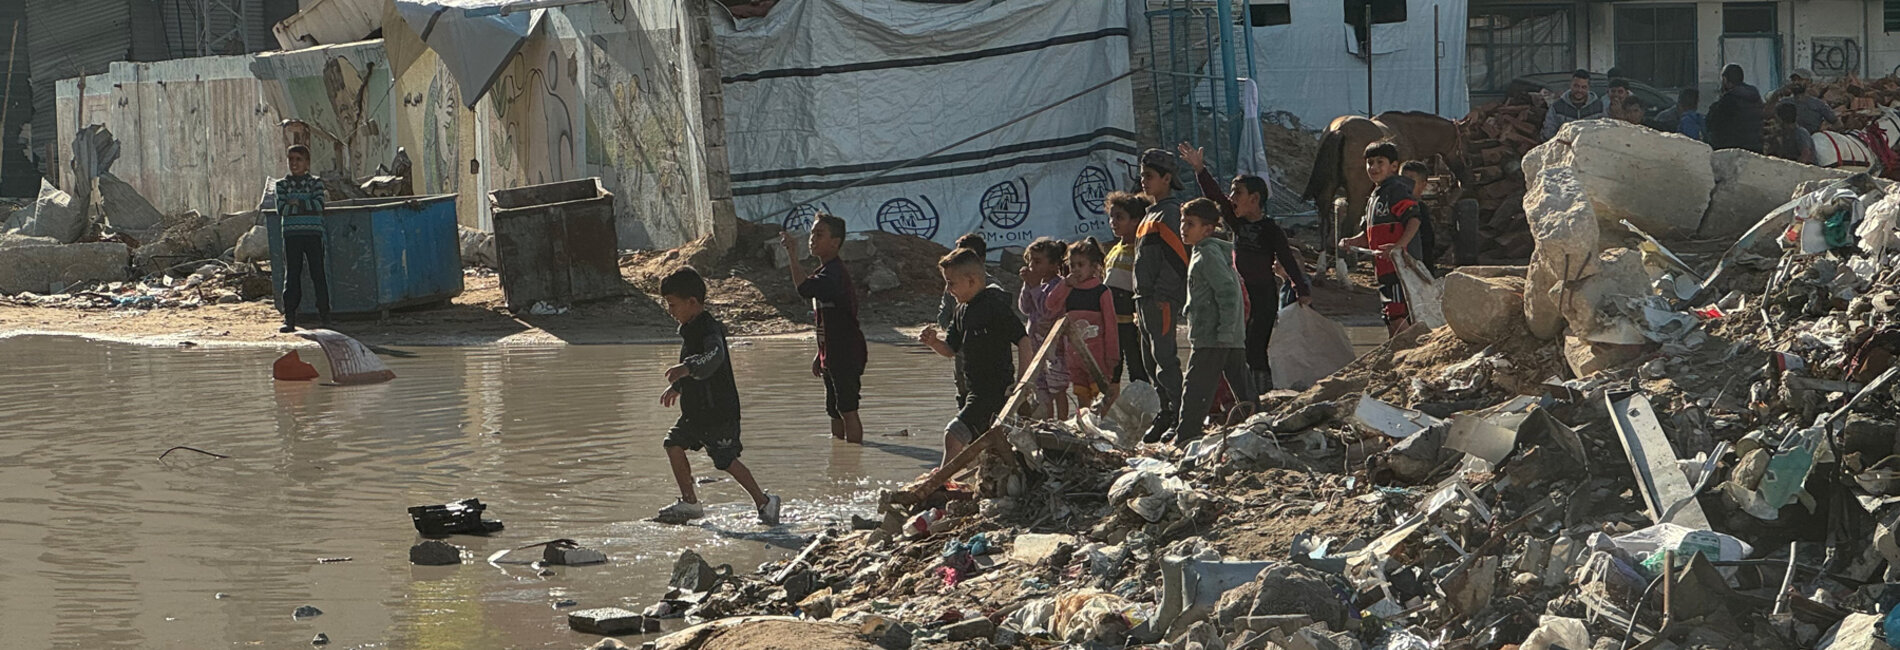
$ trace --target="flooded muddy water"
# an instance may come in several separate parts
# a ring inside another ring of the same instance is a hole
[[[577,648],[597,638],[569,631],[557,601],[640,610],[660,597],[678,550],[689,547],[742,573],[796,548],[800,537],[855,513],[870,514],[876,489],[915,477],[938,460],[938,430],[954,409],[951,364],[917,347],[874,346],[862,414],[868,441],[862,448],[829,440],[820,381],[809,375],[810,341],[760,341],[735,343],[734,362],[744,403],[744,458],[767,490],[784,496],[784,525],[759,526],[742,490],[728,479],[698,488],[710,516],[695,526],[670,526],[644,521],[678,496],[659,442],[678,412],[658,406],[672,346],[416,348],[416,358],[384,358],[400,378],[378,386],[338,387],[271,381],[269,365],[281,351],[267,348],[157,349],[74,339],[30,337],[0,340],[0,635],[5,648],[138,648],[306,647],[317,633],[327,634],[334,648]],[[412,567],[406,550],[419,539],[404,508],[479,496],[507,529],[491,537],[453,536],[472,556],[460,567]],[[557,567],[545,578],[526,566],[487,564],[490,552],[556,538],[573,538],[612,557],[604,566]],[[230,455],[222,461],[184,451],[157,457],[175,444]],[[693,464],[700,477],[725,478],[697,453]],[[324,611],[320,617],[293,621],[292,612],[305,604]]]

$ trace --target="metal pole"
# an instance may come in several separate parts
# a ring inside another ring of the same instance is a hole
[[[1441,49],[1442,45],[1440,31],[1441,27],[1440,16],[1440,5],[1433,5],[1434,13],[1434,63],[1433,67],[1434,75],[1434,114],[1442,114],[1441,101],[1442,97],[1441,80],[1442,75],[1441,68],[1442,53]]]
[[[4,94],[0,94],[0,138],[4,138],[7,134],[5,128],[7,110],[10,104],[11,84],[20,21],[16,19],[13,24],[9,47],[9,56],[7,70],[4,85]],[[0,180],[5,179],[3,171],[5,161],[4,156],[0,154]],[[5,142],[0,141],[0,152],[5,151],[7,147]]]
[[[1217,5],[1217,21],[1221,35],[1220,47],[1222,60],[1222,82],[1225,87],[1225,105],[1229,118],[1227,122],[1227,131],[1228,151],[1235,152],[1237,161],[1240,141],[1239,121],[1234,116],[1239,112],[1240,100],[1235,52],[1232,41],[1233,17],[1231,0],[1221,0]]]
[[[1367,118],[1376,115],[1373,111],[1373,50],[1372,17],[1373,9],[1371,0],[1366,0],[1364,12],[1364,27],[1365,39],[1363,43],[1363,52],[1366,58]]]

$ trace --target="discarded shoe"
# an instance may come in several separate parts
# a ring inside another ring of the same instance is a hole
[[[780,522],[781,497],[777,495],[768,495],[766,503],[758,507],[758,514],[760,523],[769,526],[777,526]]]
[[[660,509],[656,518],[659,523],[682,524],[704,517],[704,509],[701,505],[680,500],[669,506]]]

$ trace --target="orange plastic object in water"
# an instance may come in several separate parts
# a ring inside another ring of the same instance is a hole
[[[319,375],[314,366],[301,360],[296,351],[291,351],[273,363],[273,375],[276,380],[289,381],[304,381],[316,379]]]

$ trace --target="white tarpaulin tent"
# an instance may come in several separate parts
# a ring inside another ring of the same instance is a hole
[[[855,231],[878,229],[950,243],[964,232],[983,230],[993,247],[1021,246],[1042,235],[1067,239],[1110,236],[1101,200],[1108,191],[1130,186],[1136,152],[1131,83],[1127,77],[976,140],[877,178],[866,177],[1013,120],[1129,72],[1129,30],[1124,3],[1039,0],[950,4],[848,0],[787,0],[760,19],[714,18],[724,92],[728,152],[736,207],[740,217],[804,229],[818,210],[837,214]]]
[[[1338,0],[1290,0],[1292,24],[1252,28],[1254,70],[1260,90],[1262,112],[1285,111],[1297,116],[1308,128],[1324,129],[1336,116],[1366,113],[1366,69],[1353,28],[1345,22],[1344,4]],[[1407,21],[1373,26],[1373,111],[1423,111],[1458,120],[1470,111],[1465,66],[1467,4],[1462,0],[1407,0]],[[1434,106],[1434,51],[1441,55],[1437,62],[1437,102]],[[1437,10],[1437,27],[1434,31],[1434,6]]]
[[[529,9],[502,14],[503,7],[524,4],[519,0],[396,0],[396,7],[406,23],[438,54],[457,82],[465,105],[473,106],[494,82],[507,60],[516,53],[540,23],[545,9]]]

